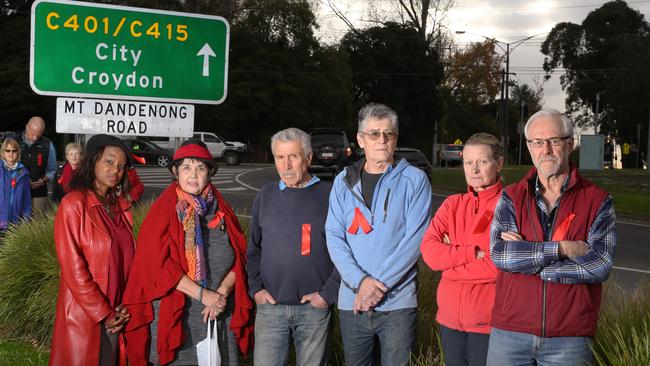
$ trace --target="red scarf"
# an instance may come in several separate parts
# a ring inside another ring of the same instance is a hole
[[[185,338],[182,327],[182,320],[186,295],[175,289],[178,282],[188,269],[184,246],[184,232],[176,211],[177,197],[176,191],[177,183],[173,182],[161,195],[152,206],[141,227],[138,237],[135,254],[123,299],[131,314],[131,318],[126,326],[125,333],[128,359],[131,365],[147,365],[148,355],[149,325],[153,320],[152,300],[160,299],[160,306],[158,324],[158,353],[161,364],[167,364],[173,360],[177,349],[184,343]],[[236,275],[234,292],[235,306],[230,326],[236,337],[240,349],[245,355],[248,351],[252,341],[253,326],[251,320],[252,303],[247,294],[245,264],[246,240],[235,214],[217,189],[213,187],[219,209],[224,213],[226,230],[235,253],[235,260],[232,270]]]

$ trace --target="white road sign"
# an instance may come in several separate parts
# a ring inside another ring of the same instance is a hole
[[[103,133],[113,135],[148,136],[187,137],[192,137],[194,122],[194,106],[185,104],[159,103],[132,101],[71,98],[57,98],[56,133],[94,134]]]

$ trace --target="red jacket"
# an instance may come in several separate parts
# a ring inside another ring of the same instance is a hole
[[[177,183],[173,182],[153,204],[140,229],[134,258],[123,299],[132,316],[126,326],[125,333],[127,344],[127,354],[130,365],[147,365],[148,355],[149,325],[153,320],[153,310],[151,302],[156,299],[161,299],[158,323],[158,353],[161,364],[167,364],[174,359],[176,351],[184,342],[182,322],[186,295],[175,289],[182,276],[187,273],[188,268],[184,249],[184,231],[176,212],[177,196],[176,191]],[[235,253],[235,261],[231,270],[236,276],[234,291],[235,307],[230,325],[231,329],[235,334],[240,349],[245,355],[250,347],[253,328],[251,320],[252,302],[247,294],[245,272],[244,267],[245,263],[246,241],[236,216],[215,187],[214,189],[219,209],[224,213],[225,227]]]
[[[499,271],[497,279],[496,300],[493,313],[492,325],[500,329],[532,334],[542,337],[581,336],[594,336],[595,334],[601,298],[601,284],[565,284],[543,281],[538,274],[532,275]],[[561,198],[553,230],[553,237],[563,236],[562,240],[585,240],[599,208],[607,197],[607,193],[579,175],[576,167],[572,163],[568,186]],[[507,186],[506,191],[514,204],[517,226],[524,240],[539,242],[544,238],[534,196],[534,179],[536,172],[534,167],[520,182]],[[557,224],[563,222],[571,213],[575,215],[568,228]],[[562,230],[567,230],[563,235],[558,232]]]
[[[58,294],[55,320],[49,364],[58,366],[97,365],[99,355],[101,324],[113,310],[105,294],[108,286],[110,254],[112,240],[104,224],[99,211],[103,207],[95,195],[89,191],[80,191],[74,190],[66,195],[59,206],[54,224],[54,233],[56,250],[61,269],[61,277]],[[119,203],[125,220],[131,225],[132,219],[129,202],[120,199]]]
[[[442,278],[437,289],[437,299],[438,305],[437,322],[447,327],[461,331],[487,334],[491,331],[489,326],[495,294],[495,284],[497,269],[489,258],[490,246],[490,225],[495,207],[501,195],[502,185],[500,181],[483,191],[477,192],[470,188],[468,193],[453,195],[446,199],[436,213],[424,236],[421,248],[424,261],[434,270],[442,272]],[[485,257],[476,260],[477,248],[485,252]],[[446,234],[452,244],[446,244],[443,239]]]

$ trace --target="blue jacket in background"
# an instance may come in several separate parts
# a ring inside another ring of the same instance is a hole
[[[32,211],[29,173],[22,163],[18,162],[18,167],[14,170],[7,169],[4,162],[0,161],[0,229],[3,230],[7,229],[9,223],[15,223],[21,218],[28,218]],[[11,182],[15,178],[15,185],[13,188]]]
[[[338,302],[339,309],[352,310],[357,288],[364,276],[370,276],[384,283],[389,289],[386,296],[374,310],[385,311],[417,307],[417,290],[416,285],[417,267],[416,263],[420,255],[419,247],[430,217],[431,191],[429,180],[423,171],[410,165],[403,159],[389,167],[379,180],[375,188],[371,207],[367,207],[362,197],[360,177],[365,158],[348,167],[336,177],[330,197],[329,209],[326,225],[326,236],[329,253],[341,276],[341,283]],[[360,228],[356,234],[352,234],[347,231],[351,225],[357,206],[372,227],[372,231],[367,234]]]

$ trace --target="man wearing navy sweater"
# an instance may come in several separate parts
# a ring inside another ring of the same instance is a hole
[[[332,184],[320,181],[318,177],[309,175],[308,170],[312,155],[310,136],[301,130],[290,128],[276,133],[271,139],[271,146],[280,181],[268,184],[258,193],[253,204],[248,246],[246,268],[249,278],[249,293],[256,303],[254,362],[255,366],[286,365],[290,338],[294,338],[297,366],[326,365],[328,360],[328,347],[331,330],[331,305],[337,301],[340,278],[331,261],[327,250],[324,227],[328,209],[328,199]]]

